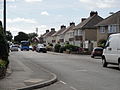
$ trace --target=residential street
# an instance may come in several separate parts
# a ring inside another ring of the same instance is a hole
[[[116,66],[109,65],[109,68],[103,68],[102,66],[101,59],[94,59],[92,58],[88,55],[79,55],[63,54],[59,54],[50,52],[46,53],[39,53],[31,51],[21,51],[17,52],[12,52],[9,54],[13,57],[10,59],[15,58],[17,59],[15,60],[20,60],[19,63],[22,64],[28,68],[26,68],[29,74],[32,70],[35,74],[36,72],[38,76],[34,76],[37,77],[39,77],[40,71],[39,73],[40,68],[42,68],[57,75],[58,81],[58,82],[51,85],[37,90],[120,90],[120,72]],[[16,58],[21,58],[21,60],[19,59]],[[23,66],[22,68],[24,68]]]

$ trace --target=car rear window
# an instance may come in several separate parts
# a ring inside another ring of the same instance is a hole
[[[95,49],[95,51],[103,51],[103,49]]]

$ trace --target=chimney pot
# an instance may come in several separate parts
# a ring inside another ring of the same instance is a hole
[[[65,28],[67,27],[63,25],[62,24],[61,29]]]
[[[48,31],[50,30],[46,30],[46,33],[50,32]]]
[[[55,28],[51,28],[51,31],[54,32],[55,30]]]
[[[94,15],[98,15],[98,14],[97,10],[95,13],[95,11],[91,11],[90,13],[90,17],[92,17]]]
[[[70,26],[74,25],[75,27],[75,23],[73,21],[72,23],[71,21]]]

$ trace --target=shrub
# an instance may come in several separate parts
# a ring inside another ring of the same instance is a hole
[[[106,43],[106,40],[102,39],[100,41],[99,39],[98,46],[99,47],[103,47],[103,49]]]
[[[62,53],[64,52],[62,51],[66,51],[66,50],[65,46],[61,46],[59,52]]]
[[[54,50],[55,52],[59,52],[61,45],[59,43],[55,45]]]
[[[9,49],[8,51],[9,48],[9,45],[6,40],[5,35],[5,34],[2,27],[2,23],[0,21],[0,59],[4,60],[8,63],[6,63],[6,69],[9,63],[8,58]]]

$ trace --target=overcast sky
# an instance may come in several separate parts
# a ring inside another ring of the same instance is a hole
[[[91,11],[97,11],[100,16],[104,18],[108,17],[110,15],[109,12],[116,12],[120,10],[120,0],[7,0],[7,30],[9,30],[11,31],[13,35],[17,35],[18,32],[21,31],[28,33],[35,32],[37,27],[38,29],[39,34],[44,34],[46,29],[55,28],[57,32],[61,25],[65,25],[68,26],[70,22],[75,22],[76,26],[79,22],[80,23],[81,18],[89,17],[90,10]],[[0,0],[0,20],[3,20],[3,0]]]

